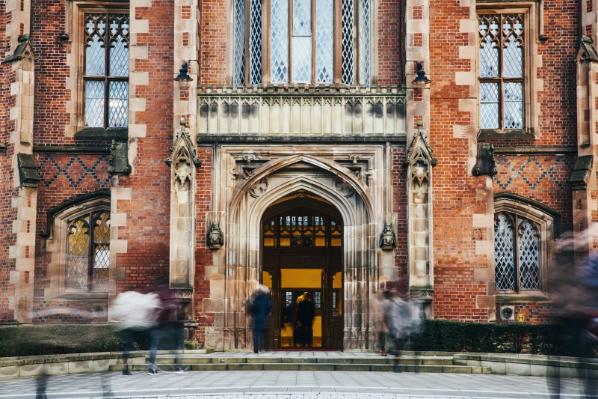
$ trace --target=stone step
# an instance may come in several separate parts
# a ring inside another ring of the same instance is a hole
[[[243,364],[280,363],[313,364],[318,363],[341,364],[370,364],[375,365],[394,364],[396,359],[392,356],[384,357],[278,357],[232,357],[184,356],[181,357],[181,363],[190,365],[197,364],[213,364],[234,363]],[[448,356],[420,357],[414,357],[406,356],[400,358],[401,364],[416,365],[440,365],[447,366],[454,365],[453,358]],[[172,355],[159,355],[156,362],[160,365],[169,365],[174,364],[175,360]]]
[[[362,371],[392,372],[396,370],[394,364],[334,363],[208,363],[206,364],[183,364],[183,368],[192,371],[222,371],[226,370],[231,371],[282,371],[286,370],[291,371]],[[476,374],[490,374],[490,369],[485,367],[473,366],[441,365],[419,365],[399,364],[398,369],[402,372],[439,373]],[[147,366],[137,365],[132,365],[131,370],[135,372],[143,372],[147,370]],[[160,368],[163,372],[170,372],[174,371],[174,365],[161,365]],[[110,370],[115,371],[121,370],[121,366],[113,366]]]

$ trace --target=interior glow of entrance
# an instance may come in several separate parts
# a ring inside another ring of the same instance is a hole
[[[262,283],[272,289],[273,303],[273,312],[270,333],[270,347],[276,349],[306,347],[332,349],[340,349],[342,345],[342,323],[343,280],[342,265],[343,225],[337,210],[323,201],[310,197],[287,198],[271,207],[262,219],[262,244],[263,258]],[[308,338],[301,327],[301,319],[305,314],[305,305],[300,305],[305,298],[305,293],[309,293],[313,307],[313,320]]]

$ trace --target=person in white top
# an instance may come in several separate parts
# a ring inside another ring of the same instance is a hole
[[[137,342],[146,336],[148,331],[157,325],[157,317],[160,306],[160,300],[157,294],[153,293],[144,294],[134,291],[128,291],[120,294],[114,300],[110,309],[110,317],[111,321],[116,323],[116,329],[120,331],[123,343],[123,374],[127,375],[131,374],[128,363],[129,353],[133,346],[134,342]],[[151,363],[149,373],[155,374],[155,367]]]

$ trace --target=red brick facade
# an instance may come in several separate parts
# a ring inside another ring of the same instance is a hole
[[[543,10],[537,12],[548,40],[532,38],[541,65],[529,72],[538,92],[530,93],[531,105],[540,118],[531,135],[504,135],[478,136],[477,29],[475,0],[376,0],[373,87],[407,88],[405,114],[407,128],[398,138],[389,139],[390,197],[388,201],[397,243],[393,253],[397,285],[404,294],[409,293],[410,254],[409,246],[408,146],[420,123],[437,162],[432,169],[432,207],[431,232],[433,281],[428,288],[432,293],[431,314],[434,318],[483,322],[495,322],[501,302],[494,287],[493,220],[495,195],[508,193],[542,206],[559,216],[554,236],[574,228],[571,175],[578,158],[576,54],[580,28],[577,1],[543,0]],[[47,234],[52,230],[50,212],[86,194],[109,191],[113,225],[110,239],[114,246],[110,275],[113,285],[110,297],[126,290],[145,290],[169,281],[171,218],[171,167],[166,163],[181,115],[189,115],[193,130],[202,113],[212,112],[212,104],[203,111],[189,98],[197,94],[183,84],[197,84],[204,89],[231,87],[232,33],[229,1],[203,0],[195,11],[192,0],[131,0],[130,102],[127,152],[132,173],[110,173],[115,157],[110,138],[80,140],[70,131],[77,106],[72,104],[78,76],[71,76],[81,44],[66,36],[65,20],[75,17],[67,12],[67,1],[42,0],[31,2],[30,42],[35,56],[35,99],[33,117],[33,158],[41,176],[37,189],[33,313],[67,303],[63,297],[50,298],[50,264],[56,259]],[[18,103],[10,88],[17,78],[13,68],[19,60],[0,65],[0,300],[0,322],[17,322],[11,298],[20,280],[10,250],[18,240],[12,228],[18,217],[14,199],[19,194],[16,158],[11,110]],[[206,330],[218,321],[218,314],[206,303],[214,299],[215,284],[206,274],[207,268],[220,267],[206,241],[209,217],[215,208],[220,145],[228,142],[208,139],[191,131],[201,164],[196,171],[194,256],[195,270],[191,302],[196,326],[195,337],[201,346],[206,342]],[[180,37],[182,46],[196,46],[197,59],[185,60],[197,77],[193,83],[174,81],[181,65],[174,37]],[[497,174],[477,176],[472,172],[479,144],[493,144]],[[533,323],[546,321],[546,302],[533,299],[516,305],[516,314]],[[298,155],[303,145],[326,141],[300,135],[254,140],[256,150],[268,145],[296,145]],[[598,175],[595,164],[588,187],[590,202],[584,210],[593,222],[598,222],[596,179]],[[14,27],[0,41],[3,58],[15,52]],[[179,32],[177,21],[187,20],[198,14],[198,38],[190,31]],[[414,60],[421,61],[430,83],[414,84]],[[13,14],[0,5],[0,32],[4,32]],[[359,137],[352,142],[386,146],[383,140]],[[226,140],[240,145],[249,142],[232,134]],[[35,322],[56,321],[42,316],[33,318]],[[251,114],[252,108],[239,106],[241,113]],[[588,143],[594,157],[597,142]],[[346,145],[341,139],[333,145]]]

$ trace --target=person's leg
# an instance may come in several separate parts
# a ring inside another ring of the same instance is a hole
[[[151,373],[157,373],[158,369],[156,364],[156,360],[157,352],[160,341],[161,334],[160,327],[157,326],[149,329],[149,335],[150,343],[149,358],[148,371]]]
[[[379,352],[381,355],[385,355],[385,337],[386,335],[384,331],[380,330],[379,330],[377,334],[377,337]]]
[[[294,329],[295,337],[295,346],[300,348],[303,344],[303,328],[300,322],[296,322],[295,325]]]
[[[254,353],[258,353],[259,351],[260,332],[261,330],[257,328],[254,328],[253,331],[253,345]]]
[[[260,330],[260,331],[258,343],[258,350],[264,351],[264,346],[265,332],[266,332],[265,328],[264,328]]]
[[[400,359],[402,344],[403,344],[401,339],[399,338],[395,338],[393,339],[393,343],[394,349],[393,347],[394,355],[394,372],[400,372]]]
[[[123,365],[123,369],[122,373],[126,375],[130,375],[131,373],[129,369],[129,366],[128,362],[129,354],[132,348],[133,342],[133,333],[130,329],[125,329],[120,332],[123,350],[122,355]]]
[[[175,370],[182,370],[181,357],[184,345],[184,327],[183,323],[178,323],[175,327],[174,333],[176,334],[175,341]]]
[[[47,399],[47,392],[46,394],[48,380],[49,376],[44,372],[41,373],[41,374],[37,376],[36,381],[36,399]]]
[[[588,359],[593,357],[594,353],[594,345],[588,333],[585,325],[580,325],[576,331],[575,340],[577,345],[576,352],[576,357],[578,364],[578,377],[583,384],[584,398],[595,398],[598,393],[598,383],[593,373],[597,371],[587,368],[586,363]]]

